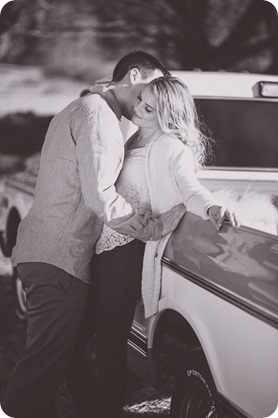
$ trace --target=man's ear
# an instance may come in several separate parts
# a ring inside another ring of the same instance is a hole
[[[140,70],[137,68],[132,68],[129,73],[130,82],[131,84],[135,84],[139,82],[142,78]]]

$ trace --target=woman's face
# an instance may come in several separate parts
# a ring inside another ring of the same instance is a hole
[[[155,129],[159,128],[159,123],[157,115],[156,105],[156,101],[154,96],[150,88],[151,87],[146,86],[138,96],[137,100],[135,104],[134,111],[132,118],[132,122],[136,125],[142,128],[148,128]]]

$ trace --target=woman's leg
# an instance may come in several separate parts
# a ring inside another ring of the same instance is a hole
[[[141,294],[141,280],[144,250],[145,245],[142,241],[135,240],[123,246],[117,247],[110,251],[106,251],[93,257],[93,271],[95,283],[95,306],[96,329],[97,353],[97,362],[99,370],[101,400],[102,402],[102,418],[120,418],[125,400],[127,365],[127,342],[134,315],[136,304]]]

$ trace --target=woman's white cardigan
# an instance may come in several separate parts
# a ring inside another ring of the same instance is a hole
[[[161,214],[169,210],[178,204],[184,203],[188,211],[207,219],[207,209],[216,203],[210,192],[201,185],[196,176],[193,157],[191,150],[180,141],[164,134],[153,140],[147,149],[146,160],[146,175],[149,191],[153,217]],[[146,245],[143,267],[142,282],[142,294],[145,311],[145,316],[149,317],[157,312],[161,283],[161,259],[167,242],[171,234],[168,234],[159,241],[148,241]]]

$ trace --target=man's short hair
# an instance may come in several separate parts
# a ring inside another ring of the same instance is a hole
[[[122,58],[116,65],[113,72],[113,76],[112,81],[117,82],[121,81],[127,73],[129,71],[134,68],[138,68],[139,69],[143,79],[147,78],[157,69],[161,71],[163,75],[170,75],[170,73],[164,65],[157,59],[151,55],[145,52],[139,51],[133,51]]]

